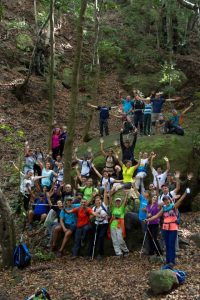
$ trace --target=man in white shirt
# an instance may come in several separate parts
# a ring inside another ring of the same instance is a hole
[[[167,176],[167,175],[170,169],[170,165],[169,160],[167,157],[164,157],[164,159],[166,162],[166,167],[167,167],[165,171],[163,172],[162,168],[160,166],[156,168],[158,169],[156,171],[153,166],[153,161],[156,156],[156,154],[154,154],[151,156],[150,167],[152,172],[153,178],[154,176],[153,183],[156,188],[157,186],[157,182],[158,180],[159,188],[160,190],[163,184],[164,186]]]
[[[176,188],[174,190],[170,191],[168,186],[166,185],[168,184],[163,184],[161,188],[162,190],[162,192],[158,198],[158,203],[159,205],[163,205],[164,204],[163,201],[163,197],[166,196],[170,197],[171,199],[171,201],[175,202],[176,198],[177,198],[180,196],[176,194],[179,192],[180,188],[180,179],[179,181],[180,176],[180,172],[176,171],[175,175],[176,183]]]

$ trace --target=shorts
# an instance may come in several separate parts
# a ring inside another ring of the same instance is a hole
[[[73,233],[76,229],[76,225],[72,224],[65,224],[65,228],[71,230]]]
[[[156,122],[159,118],[160,113],[152,113],[151,117],[151,121],[154,122]]]
[[[137,172],[136,178],[145,178],[147,175],[147,173],[143,171],[142,171],[138,173]]]

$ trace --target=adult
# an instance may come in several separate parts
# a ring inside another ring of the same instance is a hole
[[[124,217],[125,215],[125,208],[127,204],[128,198],[128,194],[127,192],[125,199],[122,201],[121,197],[116,197],[114,201],[114,205],[111,205],[111,212],[112,216],[110,222],[110,229],[112,242],[116,257],[120,258],[124,256],[124,257],[128,256],[129,252],[129,250],[124,239],[125,235]],[[111,200],[112,202],[112,197]]]
[[[179,192],[180,188],[180,172],[178,171],[177,170],[174,176],[176,180],[175,182],[176,184],[174,190],[171,190],[170,192],[167,182],[162,185],[161,188],[161,192],[158,198],[158,203],[159,205],[163,205],[163,199],[165,196],[169,197],[172,201],[176,201],[174,200],[178,197],[180,197],[176,194]]]
[[[102,173],[102,176],[99,172],[95,167],[93,163],[92,166],[92,167],[95,172],[100,179],[100,192],[104,192],[105,189],[107,189],[107,192],[110,192],[113,186],[113,184],[117,183],[121,183],[124,181],[122,180],[116,180],[115,178],[111,177],[107,171],[107,170],[104,169]]]
[[[56,245],[59,233],[62,232],[64,232],[64,237],[61,246],[58,251],[56,255],[58,256],[56,257],[61,257],[63,255],[63,251],[69,239],[75,231],[76,229],[77,219],[77,215],[74,213],[68,214],[67,211],[71,210],[74,208],[80,207],[80,204],[72,204],[73,197],[68,197],[65,202],[64,208],[61,210],[60,215],[60,224],[56,226],[53,232],[52,243],[52,250],[54,250],[56,249]]]
[[[33,205],[33,209],[28,212],[28,218],[29,230],[32,230],[32,225],[34,221],[39,221],[40,224],[44,222],[47,216],[49,209],[50,208],[52,204],[49,198],[44,195],[44,193],[40,193],[38,197],[35,198]]]
[[[105,187],[104,194],[104,200],[102,201],[100,196],[98,194],[95,198],[95,206],[91,209],[99,215],[95,217],[93,224],[92,222],[92,224],[91,237],[88,249],[88,254],[89,258],[93,258],[95,251],[97,255],[97,260],[99,261],[103,258],[104,254],[104,240],[107,233],[108,227],[108,216],[109,218],[108,211],[107,190]]]
[[[140,154],[141,157],[139,165],[137,169],[137,173],[135,179],[135,185],[138,190],[141,188],[141,192],[143,192],[145,190],[144,187],[144,179],[147,175],[147,169],[149,164],[149,160],[151,156],[151,154],[150,153],[150,157],[147,152],[144,152]]]
[[[135,95],[135,100],[133,105],[134,117],[134,123],[136,128],[139,129],[140,129],[140,135],[144,134],[143,133],[143,124],[144,118],[143,118],[144,116],[143,111],[145,107],[144,102],[140,97],[139,95]]]
[[[122,111],[123,113],[132,117],[133,113],[133,109],[134,101],[130,98],[132,97],[128,95],[125,99],[123,98],[122,97],[120,93],[120,98],[122,106]]]
[[[72,259],[74,259],[78,257],[78,253],[80,249],[81,245],[83,245],[84,241],[85,241],[86,235],[89,230],[91,230],[91,225],[89,221],[90,220],[90,216],[92,215],[96,217],[98,214],[98,213],[93,211],[91,208],[87,207],[87,201],[83,199],[82,198],[81,203],[79,208],[74,208],[71,210],[67,210],[66,213],[71,214],[71,213],[75,213],[77,216],[77,223],[76,227],[75,240],[74,245],[72,251]]]
[[[41,176],[41,169],[39,165],[38,166],[37,161],[41,161],[43,164],[44,160],[44,155],[41,149],[42,148],[37,147],[34,153],[34,155],[36,162],[34,165],[34,175],[36,172],[38,176]]]
[[[62,126],[60,131],[59,140],[59,145],[60,143],[59,148],[59,153],[62,158],[63,154],[65,143],[67,139],[67,128],[66,126]]]
[[[83,199],[86,200],[87,205],[90,205],[92,202],[94,197],[98,194],[98,190],[93,184],[93,180],[92,178],[88,178],[85,184],[85,186],[78,187],[79,191],[83,194]]]
[[[166,162],[166,169],[163,173],[162,167],[160,166],[159,165],[155,171],[155,168],[153,166],[153,160],[155,159],[156,155],[157,154],[152,153],[150,162],[150,166],[152,173],[154,180],[153,178],[153,183],[156,188],[157,186],[157,181],[158,179],[159,189],[161,189],[162,185],[166,183],[165,182],[167,177],[167,175],[170,169],[170,165],[169,160],[167,157],[164,157],[164,159]]]
[[[33,170],[34,172],[34,166],[36,162],[35,156],[33,150],[31,149],[30,148],[28,141],[26,141],[25,144],[25,158],[24,173],[27,173],[28,170]]]
[[[155,134],[155,128],[156,122],[159,118],[159,115],[162,111],[163,104],[165,103],[165,100],[162,93],[152,93],[150,97],[151,100],[150,101],[152,104],[152,133]]]
[[[72,186],[69,184],[62,183],[59,188],[58,191],[58,193],[61,197],[63,201],[69,197],[69,198],[72,197],[73,197],[73,193]]]
[[[45,168],[41,162],[38,162],[42,170],[42,174],[43,178],[42,177],[41,183],[42,189],[45,185],[49,191],[51,189],[52,181],[53,177],[57,177],[57,173],[56,173],[52,170],[51,169],[51,164],[48,162],[45,163]]]
[[[149,255],[152,255],[156,254],[157,256],[162,255],[162,250],[158,241],[159,227],[160,222],[160,218],[158,218],[154,220],[148,222],[147,227],[147,237],[149,245]],[[157,201],[158,199],[157,195],[155,195],[151,197],[148,204],[146,208],[147,212],[147,217],[149,218],[156,215],[160,210],[160,206],[159,206]]]
[[[103,139],[100,139],[100,146],[101,152],[105,158],[106,159],[105,164],[104,170],[108,172],[110,176],[111,175],[113,175],[118,169],[117,170],[118,160],[116,159],[116,155],[113,150],[114,149],[109,148],[106,152],[103,147],[104,141]]]
[[[150,97],[146,97],[148,98],[144,99],[145,106],[144,109],[144,135],[146,135],[150,136],[151,132],[151,123],[152,107],[152,103],[150,103]]]
[[[91,167],[93,158],[91,154],[85,154],[83,159],[79,159],[76,154],[75,158],[78,163],[79,163],[80,169],[81,170],[80,173],[81,176],[86,177],[88,178],[90,175]]]
[[[158,218],[162,216],[163,216],[163,223],[162,230],[165,242],[166,250],[166,263],[171,267],[175,266],[176,250],[176,244],[178,228],[177,219],[177,210],[180,205],[187,195],[186,191],[176,203],[172,203],[170,198],[166,196],[163,199],[164,204],[162,208],[156,215],[146,219],[147,223],[157,219]]]
[[[52,137],[52,155],[53,159],[56,159],[56,157],[59,153],[60,145],[60,128],[56,128],[53,130]]]
[[[138,164],[133,166],[131,160],[127,160],[124,164],[123,162],[119,160],[119,163],[122,169],[123,183],[123,187],[129,189],[131,188],[134,181],[133,178],[133,176],[138,167],[140,163],[140,157],[139,160]]]
[[[172,115],[169,119],[169,120],[165,122],[165,126],[164,129],[165,133],[166,133],[170,134],[175,133],[179,135],[184,135],[184,129],[182,128],[183,118],[186,113],[193,105],[191,102],[189,107],[187,107],[179,116],[177,110],[175,109],[172,110]]]
[[[137,129],[135,129],[133,139],[131,143],[129,140],[127,140],[123,141],[123,129],[122,127],[120,134],[120,144],[122,152],[122,161],[125,162],[123,161],[129,160],[133,163],[135,163],[134,153],[134,149],[136,144],[137,136]]]
[[[106,136],[109,135],[108,121],[109,117],[109,111],[114,108],[117,108],[117,106],[107,106],[106,101],[103,101],[103,105],[101,106],[96,106],[89,103],[87,105],[90,107],[97,109],[99,112],[99,122],[100,136],[102,137],[104,134],[104,130]]]

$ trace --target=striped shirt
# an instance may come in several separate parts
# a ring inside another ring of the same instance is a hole
[[[150,104],[145,104],[144,113],[145,114],[151,114],[152,112],[152,103],[148,103]]]

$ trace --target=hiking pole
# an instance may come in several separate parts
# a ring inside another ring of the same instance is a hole
[[[140,252],[140,260],[142,255],[142,254],[145,242],[147,234],[147,230],[146,228],[145,232],[142,245]]]
[[[163,257],[160,252],[156,243],[153,236],[152,235],[152,234],[147,224],[147,229],[153,242],[156,249],[163,263],[164,263],[164,261]]]
[[[97,222],[96,226],[94,240],[93,246],[92,257],[92,261],[94,258],[95,248],[96,244],[97,232],[98,227],[98,223]]]

